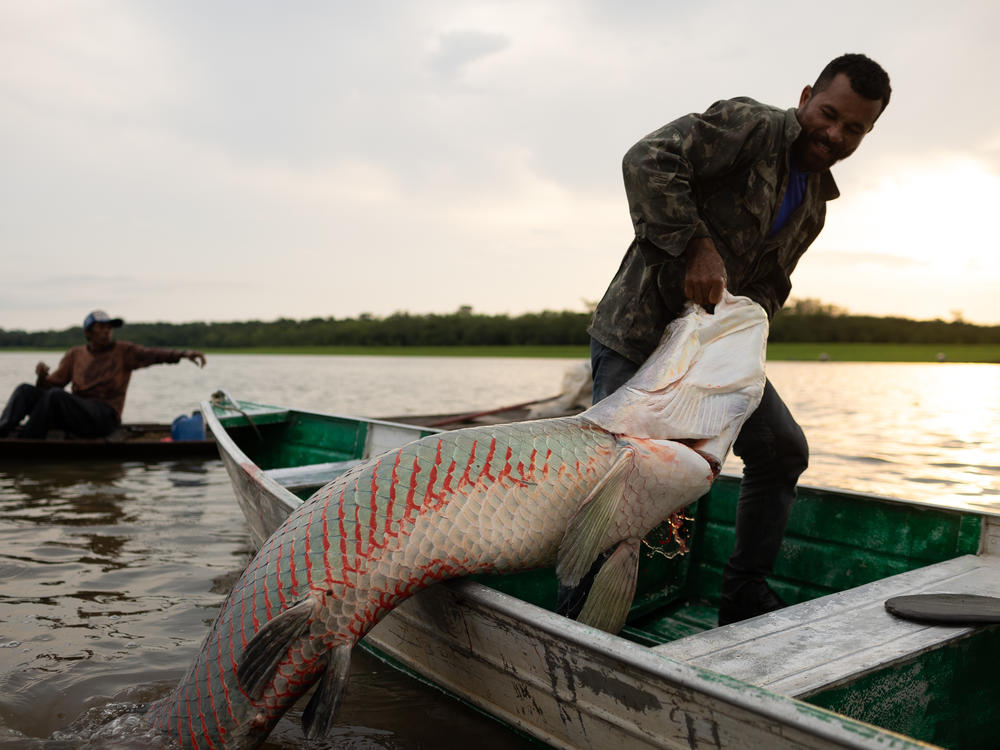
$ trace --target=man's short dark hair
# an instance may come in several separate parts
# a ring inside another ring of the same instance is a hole
[[[839,56],[828,63],[815,82],[813,89],[817,91],[825,89],[840,72],[848,75],[853,91],[869,100],[881,100],[882,106],[879,115],[884,111],[888,104],[891,93],[889,76],[879,64],[862,54],[850,53]]]

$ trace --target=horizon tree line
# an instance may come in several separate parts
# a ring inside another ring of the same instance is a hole
[[[477,314],[466,304],[451,314],[413,314],[401,311],[382,317],[364,313],[355,318],[316,317],[303,320],[282,318],[272,321],[162,323],[128,323],[122,335],[132,342],[152,346],[184,346],[204,349],[347,346],[520,346],[587,345],[590,312],[542,311],[513,316]],[[1000,326],[982,326],[966,322],[958,315],[950,322],[939,320],[921,321],[898,317],[882,317],[850,314],[841,308],[813,299],[791,300],[771,323],[769,341],[795,343],[867,343],[1000,344]],[[0,348],[66,348],[82,343],[79,326],[64,329],[33,332],[0,329]]]

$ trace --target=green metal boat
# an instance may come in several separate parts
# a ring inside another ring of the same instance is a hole
[[[802,486],[771,585],[792,605],[780,611],[724,627],[715,627],[721,569],[731,550],[738,478],[721,476],[709,493],[688,509],[683,530],[690,552],[678,555],[666,526],[649,537],[640,566],[640,583],[626,628],[616,637],[553,614],[556,585],[553,570],[447,581],[408,599],[369,633],[361,644],[380,657],[554,748],[996,748],[1000,743],[1000,625],[929,625],[896,618],[885,610],[887,598],[933,591],[1000,596],[1000,515],[972,509],[939,506]],[[201,405],[256,543],[261,544],[296,505],[329,480],[364,459],[438,430],[388,421],[352,418],[217,399]]]

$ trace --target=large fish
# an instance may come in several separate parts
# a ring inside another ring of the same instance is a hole
[[[748,299],[727,296],[712,315],[693,305],[668,329],[658,349],[626,385],[579,416],[459,430],[429,436],[361,464],[315,493],[265,542],[225,602],[195,662],[175,690],[150,708],[152,725],[191,748],[255,747],[263,742],[277,721],[316,681],[320,682],[302,717],[308,736],[322,735],[332,724],[347,680],[352,646],[400,601],[436,581],[486,571],[505,572],[555,565],[561,584],[576,586],[600,553],[613,549],[592,588],[579,619],[614,633],[622,627],[634,593],[640,541],[649,531],[709,489],[738,431],[761,398],[767,321],[762,309]]]

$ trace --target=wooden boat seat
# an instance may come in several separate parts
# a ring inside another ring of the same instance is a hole
[[[926,625],[897,618],[885,611],[884,602],[892,596],[948,592],[1000,596],[1000,554],[963,555],[844,591],[794,605],[772,613],[680,639],[651,649],[656,653],[738,679],[780,693],[804,699],[823,690],[851,682],[867,674],[931,650],[942,648],[966,636],[975,629],[967,626]]]
[[[293,467],[272,469],[264,471],[265,474],[293,493],[302,490],[320,487],[357,465],[362,463],[363,459],[353,459],[349,460],[319,463]]]

